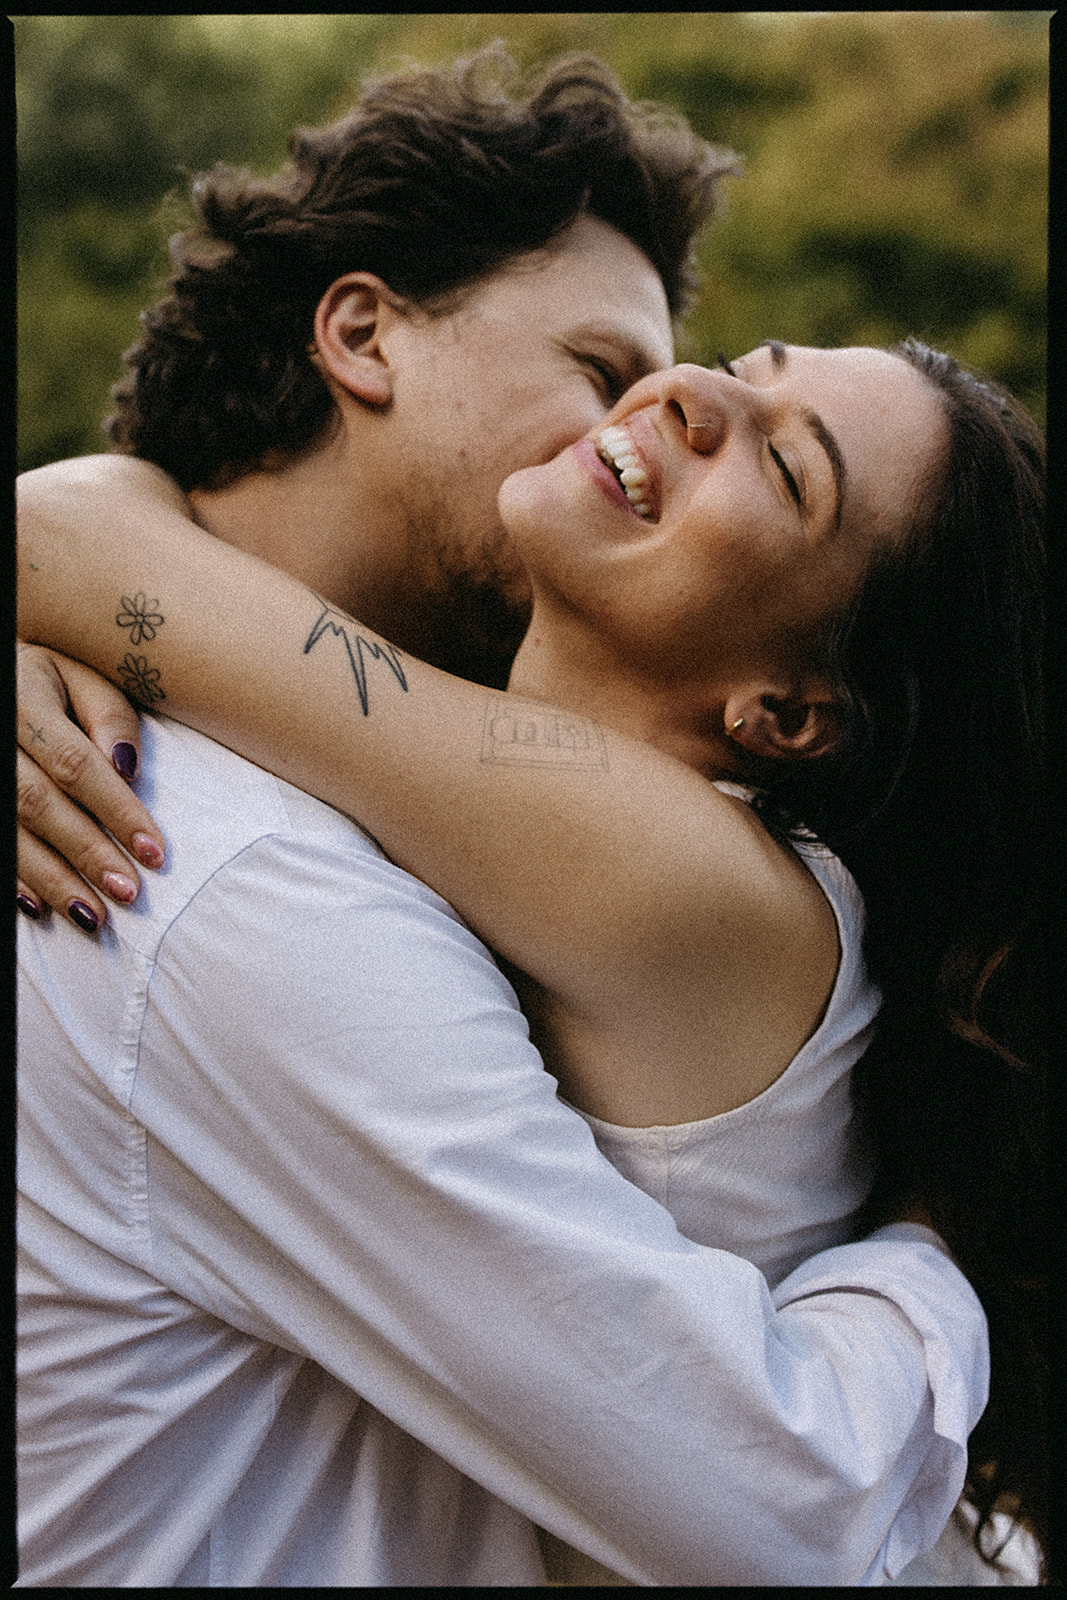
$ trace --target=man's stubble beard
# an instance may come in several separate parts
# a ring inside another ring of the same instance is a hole
[[[530,586],[524,570],[503,529],[487,530],[477,544],[460,528],[450,537],[441,531],[452,523],[441,507],[441,516],[433,518],[433,533],[425,522],[422,535],[416,535],[426,579],[426,612],[434,664],[461,677],[496,688],[505,689],[515,655],[526,632],[530,614]]]

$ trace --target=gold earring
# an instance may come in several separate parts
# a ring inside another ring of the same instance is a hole
[[[726,735],[733,740],[743,725],[745,720],[743,716],[737,719],[734,724],[725,729]]]

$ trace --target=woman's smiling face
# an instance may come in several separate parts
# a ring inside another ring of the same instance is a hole
[[[933,388],[902,358],[874,349],[820,350],[769,343],[715,370],[684,364],[639,381],[610,413],[606,425],[548,464],[512,475],[501,492],[501,511],[543,602],[559,603],[582,616],[631,665],[685,674],[718,663],[734,666],[794,648],[853,598],[874,556],[903,537],[927,479],[936,472],[947,435],[939,398]]]

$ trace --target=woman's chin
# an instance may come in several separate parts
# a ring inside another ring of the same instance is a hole
[[[550,473],[553,462],[520,469],[512,473],[505,479],[498,496],[498,510],[504,526],[510,533],[513,521],[524,521],[531,513],[546,509],[551,486]]]

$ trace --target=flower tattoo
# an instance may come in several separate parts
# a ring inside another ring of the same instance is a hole
[[[140,592],[132,598],[124,595],[121,600],[122,609],[116,618],[117,626],[130,629],[130,644],[137,645],[146,639],[152,641],[158,628],[166,619],[154,609],[158,604],[158,599],[148,602],[144,593]]]
[[[117,669],[125,690],[131,699],[137,700],[146,705],[151,705],[154,701],[166,698],[159,682],[162,673],[157,669],[148,667],[147,660],[144,656],[135,657],[131,654],[127,654]]]

